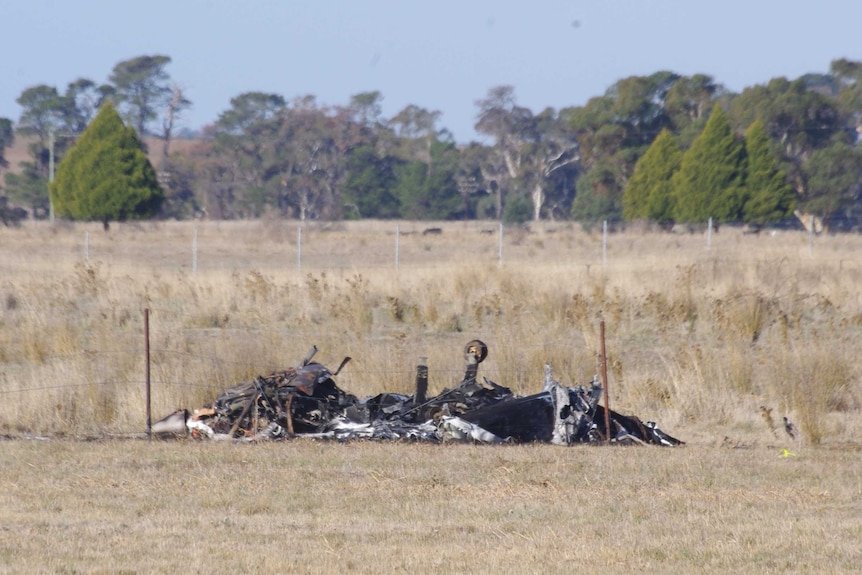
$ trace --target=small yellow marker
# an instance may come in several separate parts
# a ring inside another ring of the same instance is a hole
[[[797,454],[794,453],[785,448],[784,448],[779,456],[784,458],[791,457],[797,457]]]

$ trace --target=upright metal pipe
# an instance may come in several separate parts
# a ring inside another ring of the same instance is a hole
[[[428,375],[427,358],[421,356],[417,370],[415,384],[415,389],[414,404],[418,406],[424,404],[427,399]]]

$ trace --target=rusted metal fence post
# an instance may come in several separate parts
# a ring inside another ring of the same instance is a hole
[[[600,344],[601,362],[602,382],[604,393],[605,421],[606,437],[609,442],[611,439],[610,413],[609,398],[609,391],[608,387],[607,366],[605,335],[605,324],[604,320],[600,320]]]
[[[285,412],[285,416],[287,428],[288,435],[292,438],[295,434],[292,415],[291,411],[294,394],[290,393],[286,399]]]
[[[147,434],[148,440],[152,438],[151,400],[150,356],[149,323],[149,308],[144,308],[144,328],[145,350],[145,378],[146,412],[146,418]]]

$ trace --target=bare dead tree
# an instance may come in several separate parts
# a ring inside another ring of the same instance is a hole
[[[169,96],[166,100],[165,112],[162,121],[162,130],[161,134],[162,144],[162,149],[161,170],[166,172],[168,162],[170,146],[172,141],[177,124],[182,118],[182,113],[192,105],[191,101],[186,98],[182,87],[174,83],[170,88],[170,92]]]

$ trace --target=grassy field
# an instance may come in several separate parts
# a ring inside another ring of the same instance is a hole
[[[561,222],[505,229],[501,244],[496,223],[403,223],[381,222],[321,224],[265,221],[116,224],[104,233],[100,225],[28,223],[19,229],[0,228],[0,419],[2,470],[0,572],[234,572],[245,567],[264,572],[576,572],[584,568],[675,573],[851,573],[862,568],[860,550],[860,345],[862,337],[862,237],[781,232],[756,236],[725,228],[711,237],[628,231],[603,237]],[[437,446],[361,443],[345,445],[297,441],[268,445],[166,444],[138,441],[145,427],[143,308],[149,308],[154,417],[210,403],[224,387],[295,364],[313,344],[321,349],[315,359],[334,367],[347,354],[355,359],[337,379],[341,388],[360,396],[387,391],[412,393],[415,365],[426,356],[432,394],[458,383],[463,373],[463,344],[482,338],[491,350],[479,373],[524,394],[539,390],[545,362],[564,385],[584,384],[597,372],[598,320],[606,321],[611,407],[652,420],[689,444],[681,449]],[[801,443],[784,436],[782,416],[790,416],[801,430]]]
[[[320,443],[303,440],[271,444],[169,443],[137,441],[79,442],[0,441],[0,511],[0,572],[7,573],[396,573],[486,573],[503,574],[578,573],[858,573],[862,567],[862,523],[862,467],[859,450],[805,449],[786,459],[767,446],[742,449],[700,446],[681,448],[423,445],[374,443]]]

